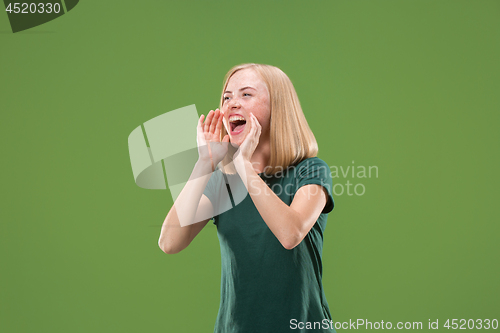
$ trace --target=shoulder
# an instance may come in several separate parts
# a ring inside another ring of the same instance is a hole
[[[307,177],[314,176],[320,178],[327,178],[325,179],[331,178],[331,175],[328,164],[323,160],[317,157],[312,157],[303,160],[294,166],[293,165],[294,171],[295,176],[300,178],[303,177]]]
[[[296,170],[295,174],[297,185],[297,189],[305,185],[314,184],[319,185],[325,188],[328,196],[327,203],[321,213],[328,213],[334,209],[334,200],[332,194],[332,180],[330,168],[325,161],[317,157],[311,157],[313,158],[308,158],[302,161],[295,166]]]
[[[321,167],[319,166],[327,167],[328,169],[328,165],[325,161],[318,157],[312,157],[303,160],[297,164],[296,163],[296,167],[301,167],[305,168],[314,167]]]

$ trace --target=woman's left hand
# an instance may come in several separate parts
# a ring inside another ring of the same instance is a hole
[[[252,156],[254,152],[258,145],[262,127],[255,116],[250,112],[250,125],[251,127],[249,132],[235,154],[234,157],[235,164],[237,168],[246,162],[250,162]]]

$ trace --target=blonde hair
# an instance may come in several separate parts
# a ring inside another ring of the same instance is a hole
[[[265,169],[265,173],[269,175],[273,175],[307,158],[313,157],[317,156],[318,148],[317,142],[310,128],[304,115],[295,89],[291,81],[283,71],[274,66],[261,64],[248,63],[235,66],[225,75],[220,104],[220,110],[224,102],[224,92],[232,75],[238,71],[249,68],[253,69],[261,78],[265,83],[269,92],[270,102],[270,157],[269,164]],[[228,166],[231,161],[229,154],[221,163],[223,171],[228,172]],[[221,140],[227,133],[224,127],[221,131]]]

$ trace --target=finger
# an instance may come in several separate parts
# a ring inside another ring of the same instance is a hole
[[[203,123],[204,115],[202,114],[199,119],[198,122],[197,127],[197,131],[200,132],[198,133],[203,132]]]
[[[204,115],[201,115],[197,125],[197,138],[198,146],[204,146],[206,143],[205,134],[204,136],[203,127],[203,123]]]
[[[255,115],[252,114],[251,117],[252,115],[252,120],[255,126],[255,130],[256,129],[255,133],[257,137],[260,136],[260,131],[261,127]]]
[[[223,116],[222,120],[223,122],[224,127],[226,131],[226,133],[230,133],[228,129],[228,127],[227,122],[225,117]]]
[[[253,134],[257,133],[256,132],[256,126],[254,117],[253,113],[250,113],[251,123],[251,131],[249,131]]]
[[[210,133],[214,133],[215,131],[216,125],[217,125],[220,113],[218,109],[216,109],[213,116],[212,121],[210,125]]]
[[[210,128],[210,124],[212,120],[214,113],[214,112],[212,109],[208,114],[206,120],[204,124],[204,131],[207,132],[208,132]]]
[[[258,135],[260,135],[262,127],[259,122],[255,115],[253,115],[255,122],[255,123],[257,130]]]
[[[229,142],[229,135],[225,135],[222,141],[223,142],[227,142],[225,143]]]
[[[261,128],[261,127],[260,123],[255,115],[253,115],[253,116],[255,120],[255,124],[256,122],[257,127]]]
[[[220,133],[223,119],[224,119],[224,116],[221,110],[219,116],[219,117],[217,122],[214,134],[219,137],[220,137]]]

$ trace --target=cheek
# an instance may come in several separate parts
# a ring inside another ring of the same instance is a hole
[[[262,105],[262,107],[258,109],[260,111],[258,115],[256,115],[257,118],[262,127],[263,130],[268,128],[270,123],[270,113],[269,109],[267,105]]]
[[[249,105],[249,108],[252,109],[254,114],[259,117],[263,119],[265,119],[267,115],[268,117],[270,107],[266,100],[259,100],[255,99],[257,100],[252,101],[251,105]]]
[[[270,131],[270,121],[268,120],[266,121],[262,123],[261,124],[263,133],[264,132],[266,132]]]
[[[264,132],[268,132],[270,129],[270,119],[265,118],[261,117],[260,117],[256,115],[256,117],[261,127],[261,131]]]

